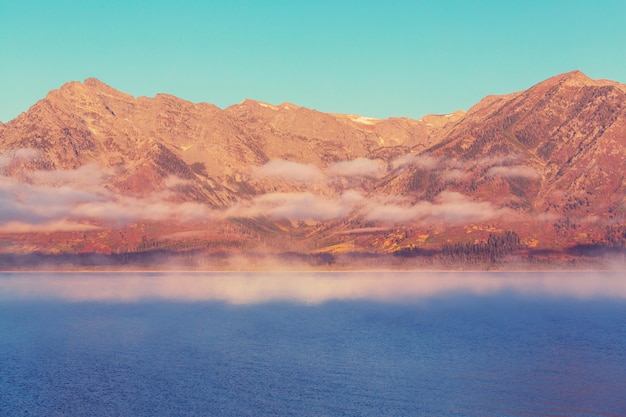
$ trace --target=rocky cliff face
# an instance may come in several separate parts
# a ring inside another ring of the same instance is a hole
[[[426,116],[419,120],[400,118],[380,120],[354,115],[328,114],[286,103],[275,105],[248,100],[223,110],[206,103],[194,104],[169,95],[133,98],[94,79],[66,84],[5,125],[0,125],[0,197],[5,203],[0,212],[0,233],[4,252],[37,251],[102,252],[198,248],[243,251],[262,246],[268,250],[309,252],[390,252],[441,247],[452,242],[485,242],[489,234],[515,231],[526,248],[554,248],[605,242],[609,234],[618,241],[626,214],[624,173],[626,169],[626,86],[611,81],[591,79],[576,71],[551,78],[519,93],[487,97],[466,112]]]
[[[487,97],[471,109],[454,127],[445,133],[445,139],[428,149],[427,154],[438,159],[449,168],[457,165],[461,170],[454,185],[441,179],[430,187],[437,190],[451,188],[496,201],[511,207],[520,207],[557,215],[585,216],[607,214],[608,209],[620,211],[625,192],[622,176],[626,162],[624,126],[626,119],[624,108],[626,101],[625,86],[607,81],[594,81],[577,71],[552,78],[523,92],[501,97]],[[410,184],[402,192],[411,191],[410,186],[418,181],[419,171],[413,170],[394,178],[395,182],[404,182]]]

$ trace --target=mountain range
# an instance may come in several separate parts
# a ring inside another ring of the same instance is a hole
[[[623,257],[626,238],[626,85],[606,80],[592,80],[578,70],[548,79],[524,91],[485,98],[468,110],[445,115],[428,115],[420,119],[392,118],[382,120],[356,115],[325,113],[288,103],[274,105],[249,99],[224,109],[205,103],[193,103],[168,95],[135,98],[94,79],[67,83],[6,124],[0,124],[0,261],[5,268],[26,267],[35,262],[150,264],[174,258],[180,267],[243,268],[239,262],[271,258],[282,264],[294,260],[333,267],[396,265],[481,265],[507,262],[572,264],[610,253]]]

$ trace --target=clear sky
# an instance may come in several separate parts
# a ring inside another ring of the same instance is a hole
[[[219,1],[61,0],[0,0],[0,121],[6,122],[67,81],[96,77],[115,88],[136,96],[169,93],[194,102],[206,101],[223,107],[251,98],[275,104],[286,101],[327,112],[351,113],[374,117],[403,116],[418,118],[427,113],[445,113],[468,108],[487,94],[501,94],[522,90],[553,75],[579,68],[592,78],[607,78],[626,83],[626,0],[513,0],[397,0],[379,1],[359,0],[223,0]]]

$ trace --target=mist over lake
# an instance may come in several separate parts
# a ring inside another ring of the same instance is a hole
[[[364,273],[162,274],[1,274],[0,284],[0,416],[145,416],[338,415],[613,416],[626,414],[626,286],[622,273]]]

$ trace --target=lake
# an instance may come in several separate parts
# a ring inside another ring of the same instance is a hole
[[[358,272],[352,273],[42,273],[0,274],[0,416],[559,416],[626,416],[626,274],[619,272],[579,272],[523,273]]]

